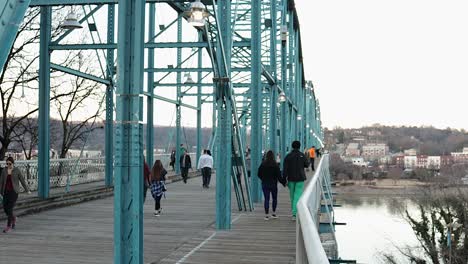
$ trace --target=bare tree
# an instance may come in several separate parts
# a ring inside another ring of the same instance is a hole
[[[0,124],[1,128],[0,139],[1,146],[0,151],[0,160],[3,160],[10,144],[15,141],[15,129],[27,118],[35,115],[38,110],[37,100],[33,100],[29,93],[31,91],[37,90],[37,83],[38,79],[37,68],[39,55],[37,51],[40,37],[39,8],[29,8],[26,13],[23,22],[19,28],[15,41],[6,59],[3,70],[0,74],[0,91],[1,117]],[[58,26],[58,22],[52,25],[52,39],[60,34],[64,31]],[[49,99],[52,101],[67,94],[58,93]],[[61,8],[56,8],[54,13],[60,18]],[[14,110],[20,108],[24,112],[18,113]],[[57,87],[51,86],[51,91]],[[36,92],[31,94],[37,95]]]
[[[393,180],[393,184],[396,185],[397,181],[400,179],[403,172],[403,170],[401,168],[397,167],[393,167],[389,169],[388,174],[388,178],[392,179]]]
[[[417,214],[405,209],[403,213],[405,218],[408,222],[414,232],[419,243],[419,248],[422,249],[422,254],[418,255],[416,249],[409,247],[405,247],[399,248],[400,253],[411,263],[426,263],[439,264],[443,263],[460,264],[468,264],[468,195],[467,188],[447,188],[439,186],[435,186],[430,188],[422,188],[420,196],[414,196],[412,202],[417,205]],[[384,259],[389,263],[397,263],[394,255],[388,254],[384,254]]]
[[[60,158],[66,158],[67,153],[72,146],[79,142],[84,143],[91,132],[99,127],[95,125],[98,118],[102,115],[103,111],[102,105],[105,94],[98,83],[81,78],[72,76],[69,86],[62,82],[61,94],[65,89],[69,95],[57,98],[54,102],[60,116],[62,133],[61,144],[59,155]],[[79,50],[73,61],[72,65],[77,68],[82,72],[89,73],[94,73],[89,60],[84,60],[85,52]],[[88,110],[92,104],[98,107],[90,113]],[[53,95],[57,95],[60,91],[53,91]]]

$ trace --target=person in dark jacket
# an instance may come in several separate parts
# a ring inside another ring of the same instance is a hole
[[[294,141],[292,144],[292,151],[286,156],[284,160],[283,171],[283,177],[287,180],[287,184],[290,192],[291,207],[292,213],[292,219],[296,221],[296,215],[297,211],[296,206],[297,202],[302,194],[304,187],[304,182],[306,179],[304,168],[306,168],[309,166],[309,162],[303,153],[299,150],[301,145],[299,141]]]
[[[14,160],[12,157],[8,157],[6,161],[7,167],[3,169],[0,178],[0,193],[3,199],[3,207],[4,211],[7,216],[7,226],[3,230],[4,234],[8,232],[15,228],[16,224],[16,217],[13,212],[14,207],[16,203],[20,189],[19,182],[30,195],[30,191],[26,182],[21,172],[18,168],[14,167]]]
[[[277,218],[276,212],[277,204],[277,198],[278,190],[277,185],[278,181],[283,182],[281,176],[280,168],[276,162],[274,152],[270,150],[266,153],[266,157],[258,169],[258,176],[262,182],[262,187],[264,198],[265,220],[269,220],[269,206],[270,192],[272,197],[272,212],[271,217],[275,219]]]
[[[180,157],[180,165],[181,173],[184,183],[187,183],[188,174],[188,170],[192,167],[191,164],[191,159],[186,150],[184,148],[183,153]]]

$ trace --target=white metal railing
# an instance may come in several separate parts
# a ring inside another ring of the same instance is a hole
[[[319,217],[321,206],[321,202],[323,195],[323,185],[325,181],[329,185],[329,156],[324,154],[318,165],[315,173],[308,184],[305,188],[303,193],[297,204],[296,240],[296,264],[322,264],[329,263],[329,260],[323,247],[322,244],[319,233],[319,227],[320,221]],[[332,221],[332,217],[329,217],[330,221]]]
[[[105,177],[105,157],[99,157],[97,158],[78,158],[56,159],[50,159],[50,165],[49,169],[50,173],[50,188],[62,187],[79,184],[89,183],[99,181],[103,181]],[[38,160],[15,160],[15,167],[20,169],[31,191],[37,190],[38,184]],[[169,172],[170,154],[154,154],[154,160],[159,159]],[[5,168],[6,166],[5,161],[0,161],[0,167]],[[194,154],[196,153],[189,153],[190,156],[195,159]],[[196,164],[197,160],[191,163]],[[148,166],[152,167],[152,163]]]

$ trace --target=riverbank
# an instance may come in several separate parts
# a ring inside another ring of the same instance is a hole
[[[417,194],[419,189],[429,186],[429,184],[415,180],[402,180],[383,179],[379,180],[374,180],[370,181],[364,180],[352,180],[336,182],[336,186],[332,187],[334,191],[341,194],[374,195],[412,195]]]

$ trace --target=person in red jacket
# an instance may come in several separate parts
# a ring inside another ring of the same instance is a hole
[[[14,167],[14,160],[12,157],[8,157],[6,161],[7,168],[3,169],[0,175],[0,193],[3,199],[3,208],[7,217],[7,226],[3,230],[4,234],[12,230],[10,229],[15,229],[16,223],[16,217],[13,212],[14,207],[18,198],[18,195],[20,190],[19,184],[20,182],[23,187],[30,195],[30,191],[26,182],[20,170],[16,167]]]

